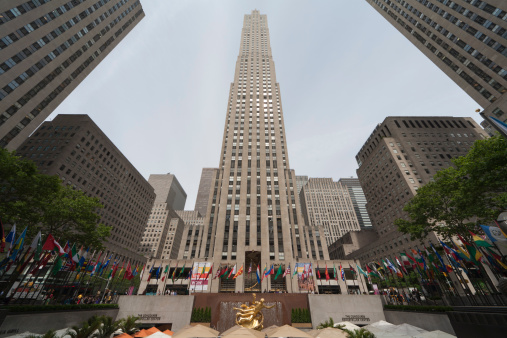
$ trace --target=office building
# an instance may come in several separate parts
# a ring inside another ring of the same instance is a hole
[[[348,189],[339,182],[335,182],[330,178],[309,178],[307,183],[303,187],[300,194],[300,199],[306,224],[314,227],[319,226],[323,228],[327,247],[349,231],[359,231],[360,227]]]
[[[502,121],[507,122],[507,2],[503,0],[463,0],[459,1],[437,0],[367,0],[367,2],[412,43],[483,108],[486,116],[498,118]],[[489,124],[486,120],[483,125],[491,130]]]
[[[366,208],[366,203],[367,203],[365,195],[358,178],[341,178],[338,182],[340,183],[348,189],[349,195],[352,201],[353,206],[361,229],[368,228],[372,226],[371,221]]]
[[[419,244],[410,240],[410,236],[398,232],[394,222],[398,218],[408,217],[403,210],[404,205],[413,197],[419,187],[429,182],[438,170],[450,167],[452,158],[465,155],[476,140],[484,139],[488,135],[473,119],[466,117],[452,117],[440,116],[428,117],[399,116],[387,118],[375,128],[356,156],[359,167],[357,174],[367,200],[367,209],[373,225],[379,236],[378,240],[363,247],[347,256],[347,258],[360,259],[363,263],[399,253]],[[425,239],[435,242],[436,236],[432,234]]]
[[[183,221],[184,225],[182,241],[180,247],[180,252],[179,257],[185,260],[188,259],[193,259],[200,256],[200,251],[202,243],[204,218],[198,211],[189,211],[181,210],[176,212],[180,217]]]
[[[177,258],[183,233],[184,224],[174,209],[174,207],[184,207],[186,200],[186,194],[174,174],[151,174],[147,182],[153,187],[156,197],[141,241],[139,247],[139,253],[150,259],[164,259]]]
[[[155,198],[154,190],[151,186],[121,152],[92,120],[88,115],[58,115],[55,119],[43,123],[18,149],[18,154],[35,162],[41,173],[60,176],[63,184],[70,185],[81,190],[90,196],[98,198],[105,207],[97,211],[101,218],[100,222],[112,228],[111,235],[105,244],[107,255],[113,254],[120,259],[129,259],[132,265],[141,263],[146,260],[136,252],[145,229]]]
[[[342,261],[350,278],[345,281],[332,275],[332,280],[325,281],[325,266],[332,267],[325,240],[323,226],[306,225],[301,211],[294,170],[290,168],[281,99],[280,87],[276,80],[266,16],[255,10],[244,17],[239,55],[236,62],[234,81],[230,87],[219,165],[217,169],[212,169],[207,208],[204,216],[202,228],[195,226],[191,233],[186,232],[185,247],[176,261],[166,262],[154,262],[152,268],[171,264],[167,274],[175,273],[175,281],[166,279],[163,284],[154,282],[146,287],[147,292],[165,292],[171,289],[183,294],[188,290],[200,292],[260,292],[266,290],[285,290],[289,292],[310,292],[316,289],[320,292],[341,293],[365,291],[366,285],[361,276],[352,277],[348,266],[354,266],[354,262]],[[275,271],[258,283],[254,273],[258,266],[261,272],[272,266],[277,270],[298,267],[298,279],[288,276],[275,278]],[[206,271],[213,267],[213,276],[220,269],[235,267],[238,272],[243,267],[243,273],[234,278],[202,278],[202,268]],[[190,259],[195,244],[200,245],[195,250],[195,259]],[[320,276],[325,282],[317,278],[316,268],[320,270]],[[303,270],[307,272],[302,279]]]
[[[145,16],[139,0],[16,0],[0,2],[0,112],[0,146],[12,150],[16,149],[56,108],[118,44],[137,24]]]
[[[203,168],[195,204],[194,210],[198,211],[201,215],[205,215],[207,211],[210,193],[212,186],[213,177],[217,169],[211,168]]]

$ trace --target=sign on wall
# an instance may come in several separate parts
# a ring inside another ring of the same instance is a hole
[[[204,291],[208,290],[208,286],[209,278],[212,278],[210,271],[212,263],[208,262],[194,262],[192,269],[192,272],[190,286],[190,291]]]

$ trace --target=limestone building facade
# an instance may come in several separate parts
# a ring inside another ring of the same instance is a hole
[[[119,260],[130,260],[132,265],[145,263],[145,258],[137,253],[137,248],[144,232],[150,211],[155,199],[154,190],[151,186],[113,143],[91,119],[88,115],[60,115],[56,116],[52,121],[46,121],[27,139],[22,143],[17,151],[18,154],[35,162],[41,173],[60,176],[63,184],[70,185],[81,190],[90,196],[97,197],[104,206],[98,213],[101,217],[100,222],[112,228],[111,235],[105,244],[107,258],[111,253]]]
[[[139,0],[15,0],[0,2],[0,97],[0,146],[12,150],[16,149],[54,110],[119,43],[137,24],[145,16]]]

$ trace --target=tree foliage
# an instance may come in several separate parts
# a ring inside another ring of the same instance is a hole
[[[503,210],[507,209],[507,142],[502,136],[496,136],[488,139],[476,141],[467,155],[451,160],[454,166],[438,171],[431,182],[418,189],[417,194],[405,205],[404,210],[409,214],[409,220],[399,219],[394,222],[401,232],[410,234],[412,239],[423,239],[429,232],[434,231],[446,238],[459,234],[469,237],[468,230],[474,230],[478,225],[492,222]]]
[[[27,238],[31,238],[40,230],[46,235],[50,233],[57,239],[78,243],[87,246],[92,246],[97,249],[103,248],[103,242],[110,234],[110,228],[99,223],[100,217],[96,212],[102,206],[98,198],[89,197],[79,190],[75,190],[69,186],[64,186],[58,177],[41,174],[33,162],[22,158],[4,149],[0,149],[0,216],[4,224],[17,224],[19,228],[29,227]]]

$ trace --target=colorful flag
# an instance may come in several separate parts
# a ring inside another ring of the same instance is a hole
[[[7,255],[7,257],[11,255],[10,254],[15,242],[16,224],[14,224],[11,229],[5,240],[6,243],[9,243],[9,247]]]
[[[380,278],[380,275],[375,271],[369,268],[368,264],[366,264],[367,272],[370,277],[373,276],[379,278]]]
[[[356,264],[357,270],[358,268],[359,273],[363,274],[365,277],[368,277],[368,274],[363,270],[362,270],[360,266]]]
[[[252,263],[251,261],[248,271],[249,275],[252,271]]]
[[[65,251],[64,250],[61,246],[54,238],[51,234],[49,234],[42,248],[43,250],[47,250],[51,251],[55,249],[56,248],[60,256],[65,255]]]
[[[163,273],[162,281],[163,283],[169,270],[169,265],[166,265],[165,269]]]
[[[261,281],[266,277],[267,273],[267,264],[266,262],[265,268],[264,268],[262,276]]]
[[[466,241],[459,235],[458,236],[458,237],[466,248],[473,262],[478,263],[482,255],[474,246]]]
[[[100,260],[102,253],[102,251],[100,251],[97,259],[94,264],[92,261],[92,270],[90,276],[92,276],[96,273],[97,269],[100,269]]]
[[[325,273],[326,281],[329,281],[330,279],[330,277],[328,271],[327,264],[326,262]]]
[[[222,271],[221,266],[219,266],[216,273],[215,277],[212,279],[215,279],[219,277]]]
[[[235,279],[243,273],[243,265],[242,265],[239,270],[238,270],[236,274],[234,274],[233,279]]]
[[[180,271],[179,275],[178,276],[179,279],[182,274],[183,274],[185,267],[185,262],[181,270]]]
[[[289,265],[285,270],[283,276],[284,279],[287,275],[290,275],[290,269],[291,271],[290,267],[290,263]]]
[[[477,235],[470,231],[469,231],[472,236],[474,242],[476,246],[481,247],[491,247],[493,246],[486,241]]]
[[[123,279],[131,280],[134,277],[131,269],[131,265],[130,260],[129,262],[126,269],[125,273],[123,277]]]
[[[272,265],[269,270],[265,273],[265,277],[268,275],[273,274],[274,270],[274,266]]]
[[[341,264],[340,262],[340,268],[339,266],[340,272],[340,274],[343,281],[345,281],[345,274]]]
[[[85,252],[79,257],[78,268],[80,267],[84,267],[85,265],[86,259],[88,255],[89,249],[88,247]],[[113,274],[113,279],[114,277],[114,272]]]
[[[15,244],[11,252],[10,258],[13,262],[15,260],[18,253],[22,251],[26,234],[27,228],[26,226],[20,237],[17,239]]]
[[[334,276],[335,280],[338,280],[338,276],[336,268],[334,262],[333,264]]]
[[[498,242],[498,244],[502,244],[503,246],[507,245],[507,236],[501,229],[501,228],[494,226],[490,226],[480,225],[482,229],[484,232],[493,243]]]
[[[229,273],[227,277],[228,280],[230,277],[235,275],[236,273],[236,263]]]
[[[173,283],[174,283],[176,273],[177,269],[177,266],[176,266],[173,271],[171,278]],[[150,270],[150,274],[151,276],[151,272]]]
[[[350,263],[349,262],[349,267],[351,271],[353,274],[354,278],[356,278],[356,272],[354,268],[352,267]]]
[[[293,277],[293,276],[297,274],[298,270],[297,267],[297,263],[294,268],[294,272],[291,277],[292,279]]]
[[[317,266],[317,275],[318,279],[321,279],[321,276],[319,266]]]
[[[279,276],[279,275],[283,273],[282,265],[280,264],[278,269],[274,278],[276,280]]]
[[[257,265],[256,274],[257,281],[260,285],[261,282],[260,273],[260,267],[261,266]]]

